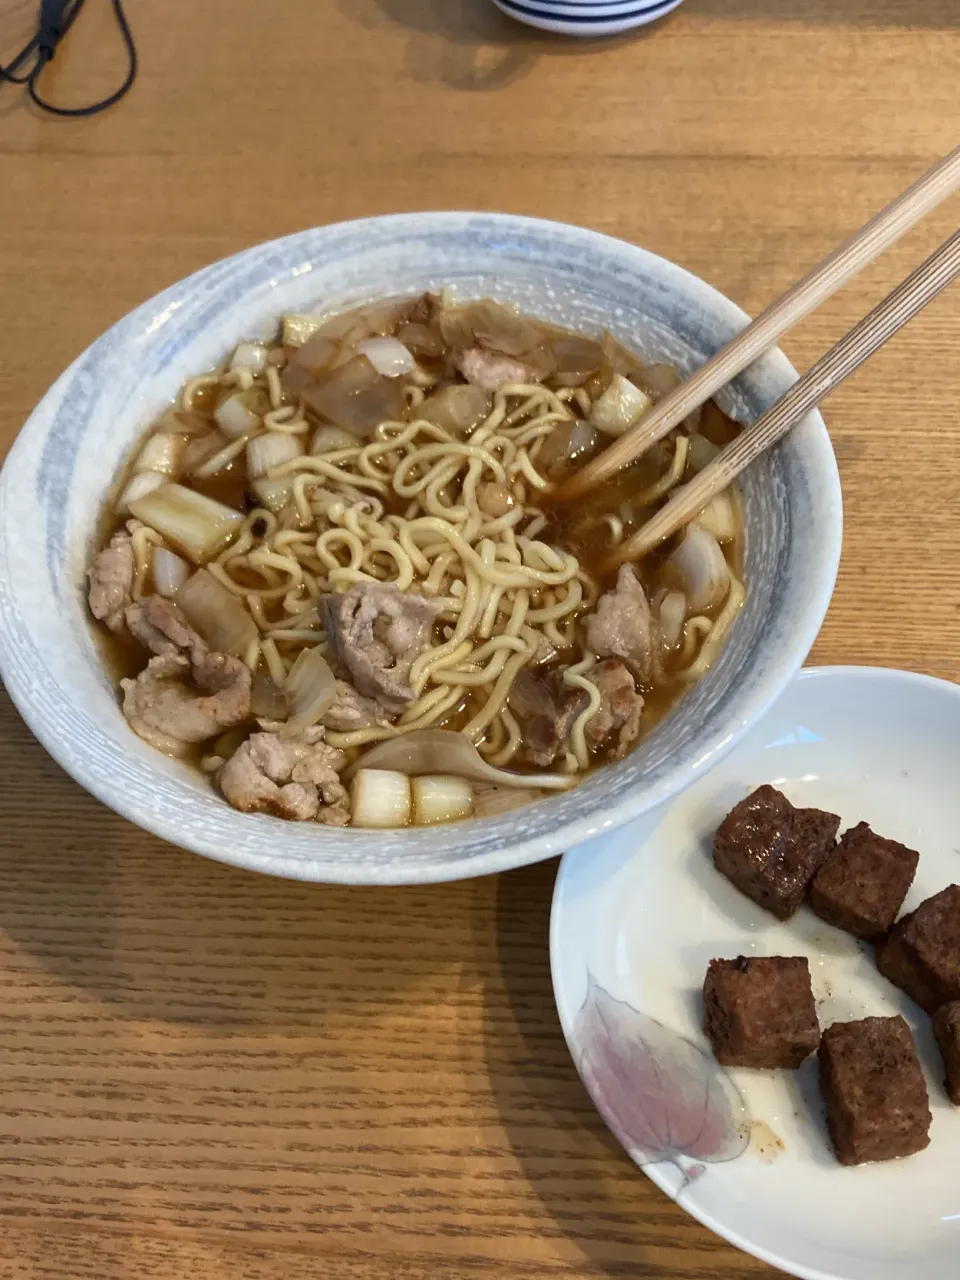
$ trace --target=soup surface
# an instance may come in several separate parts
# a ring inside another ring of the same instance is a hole
[[[102,544],[88,568],[90,610],[104,629],[130,729],[161,751],[194,760],[233,807],[299,820],[371,827],[438,822],[497,813],[575,784],[595,765],[621,758],[711,665],[744,600],[739,565],[742,524],[737,493],[724,492],[670,544],[637,562],[607,572],[611,551],[736,435],[738,427],[710,403],[611,483],[571,507],[550,507],[550,487],[631,427],[680,378],[667,364],[646,365],[607,334],[598,339],[550,327],[489,300],[459,304],[427,294],[327,318],[288,314],[273,343],[241,341],[224,368],[192,377],[141,442],[109,501]]]

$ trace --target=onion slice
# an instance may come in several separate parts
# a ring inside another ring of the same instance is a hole
[[[485,761],[467,737],[457,731],[440,729],[423,729],[380,743],[364,754],[344,772],[345,779],[358,769],[389,769],[413,776],[442,773],[472,780],[505,786],[554,790],[566,790],[576,783],[574,776],[549,773],[541,774],[515,774],[496,768]]]
[[[384,829],[407,826],[410,822],[412,804],[410,779],[400,772],[362,768],[356,774],[351,785],[351,821],[353,826]]]
[[[158,546],[154,549],[152,567],[154,586],[157,593],[166,598],[173,598],[190,576],[191,569],[188,563],[167,548]]]
[[[251,486],[261,505],[274,514],[279,514],[293,498],[294,476],[290,475],[277,478],[262,477],[254,481]]]
[[[544,798],[541,791],[519,787],[506,787],[483,784],[474,789],[473,816],[477,818],[496,817],[535,802]]]
[[[678,645],[682,636],[684,622],[686,618],[687,604],[684,594],[678,591],[668,591],[660,602],[659,611],[659,624],[664,643],[667,649],[673,649]]]
[[[300,347],[306,343],[309,338],[321,328],[322,322],[318,317],[297,313],[287,313],[282,320],[282,342],[284,346]]]
[[[624,434],[640,416],[652,407],[652,400],[639,388],[622,375],[615,372],[609,386],[593,405],[589,419],[593,426],[607,434],[617,436]]]
[[[234,440],[256,429],[260,424],[260,417],[249,406],[245,393],[241,391],[232,394],[221,400],[214,411],[214,418],[219,428],[229,439]]]
[[[196,491],[177,484],[165,483],[149,492],[129,501],[129,509],[134,516],[154,529],[197,565],[202,564],[217,554],[235,537],[244,521],[243,514]]]
[[[301,650],[286,678],[284,693],[288,709],[287,723],[283,731],[284,736],[295,736],[316,724],[336,699],[336,682],[332,670],[317,647]]]
[[[432,423],[460,436],[468,435],[490,415],[493,403],[493,396],[483,388],[468,384],[455,384],[446,387],[424,399],[415,411],[416,417]]]
[[[177,476],[188,441],[188,435],[158,432],[147,439],[141,449],[134,464],[134,471],[138,473],[146,471],[160,473],[173,479]]]
[[[317,455],[325,452],[358,447],[357,437],[344,429],[330,424],[322,424],[317,429],[311,442],[310,451],[311,455]]]
[[[207,569],[199,569],[177,591],[176,600],[190,623],[214,651],[244,657],[259,635],[256,624],[241,599],[228,590]]]
[[[122,491],[115,508],[118,515],[126,515],[130,513],[130,503],[146,495],[167,483],[167,477],[159,472],[141,471],[134,475]]]
[[[265,475],[270,469],[292,461],[301,456],[303,447],[298,436],[280,432],[268,432],[249,441],[246,447],[246,455],[247,471],[250,478],[255,479]]]
[[[394,337],[373,337],[360,342],[356,348],[357,353],[364,355],[381,375],[390,378],[408,375],[415,369],[416,363],[409,350]]]
[[[690,610],[694,613],[719,605],[727,594],[730,581],[730,571],[719,544],[711,534],[695,522],[687,526],[683,540],[667,561],[683,583],[689,602]]]
[[[266,366],[267,353],[263,344],[258,342],[242,342],[236,348],[230,362],[230,370],[247,370],[254,374],[259,374],[263,372]]]

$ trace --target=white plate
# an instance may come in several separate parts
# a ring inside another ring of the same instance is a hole
[[[943,1070],[926,1015],[875,971],[871,948],[822,922],[806,907],[785,925],[754,905],[714,869],[710,855],[712,833],[733,804],[764,781],[781,788],[794,803],[840,813],[844,828],[866,819],[877,832],[921,851],[920,865],[905,911],[960,877],[960,687],[926,677],[873,668],[827,668],[801,673],[773,709],[714,771],[655,813],[566,854],[556,883],[551,928],[551,958],[558,1011],[574,1059],[605,1121],[644,1171],[692,1215],[739,1247],[806,1280],[957,1280],[960,1269],[960,1108],[952,1108],[942,1087]],[[710,958],[740,955],[806,955],[810,962],[821,1025],[867,1016],[902,1013],[914,1030],[928,1083],[933,1119],[929,1149],[905,1160],[851,1168],[839,1167],[827,1142],[813,1058],[798,1072],[724,1071],[713,1061],[700,1028],[702,981]]]

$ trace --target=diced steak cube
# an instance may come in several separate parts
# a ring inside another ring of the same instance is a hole
[[[798,809],[774,787],[767,785],[760,787],[735,807],[717,830],[714,843],[714,861],[716,866],[741,892],[782,920],[791,917],[804,901],[811,881],[823,860],[834,847],[840,818],[836,815],[813,809]]]
[[[914,912],[897,923],[877,953],[877,965],[881,973],[904,991],[927,1012],[933,1014],[943,1003],[960,999],[960,886],[953,885],[923,902]]]
[[[829,1130],[840,1164],[848,1165],[892,1159],[916,1153],[928,1146],[931,1117],[927,1090],[911,1032],[902,1016],[885,1018],[877,1017],[832,1025],[823,1034],[819,1054],[819,1074]]]
[[[718,1061],[724,1065],[764,1068],[797,1068],[818,1046],[820,1034],[807,959],[800,957],[741,957],[731,960],[715,959],[710,962],[703,989],[704,1009],[704,1029]]]
[[[960,1001],[953,1001],[941,1006],[933,1018],[933,1030],[943,1058],[946,1072],[945,1084],[949,1097],[954,1104],[960,1105]]]
[[[837,847],[829,854],[816,873],[811,888],[811,907],[823,920],[869,942],[883,937],[893,925],[914,878],[919,860],[919,853],[903,845],[875,834],[867,823],[861,823],[845,833]]]

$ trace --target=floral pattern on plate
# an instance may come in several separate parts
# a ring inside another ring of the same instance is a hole
[[[726,1162],[741,1156],[749,1144],[749,1118],[744,1100],[724,1069],[690,1040],[624,1002],[615,999],[590,976],[587,995],[573,1028],[573,1047],[580,1074],[594,1102],[609,1127],[638,1165],[671,1162],[682,1172],[685,1186],[701,1175],[708,1163]]]

